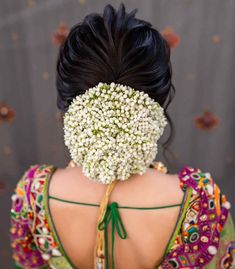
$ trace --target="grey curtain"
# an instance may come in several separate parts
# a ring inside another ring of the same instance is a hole
[[[232,211],[234,216],[235,210],[234,188],[235,148],[235,74],[235,47],[233,41],[235,41],[235,1],[231,0],[222,1],[218,0],[125,0],[127,11],[138,8],[137,16],[151,22],[154,27],[163,32],[172,46],[173,81],[176,88],[176,95],[169,111],[176,128],[176,135],[167,155],[169,162],[160,154],[157,159],[165,162],[168,166],[170,173],[175,173],[184,165],[190,165],[211,173],[233,206]],[[58,48],[56,44],[60,42],[60,35],[54,35],[57,30],[66,31],[66,24],[68,28],[83,18],[89,12],[102,12],[104,5],[110,3],[117,8],[121,1],[69,0],[0,0],[0,139],[0,212],[1,216],[0,227],[1,240],[0,249],[0,268],[12,269],[10,245],[8,232],[9,228],[9,213],[11,202],[10,197],[17,181],[31,164],[51,164],[64,167],[70,159],[64,146],[62,127],[59,112],[56,108],[55,65]],[[168,129],[162,141],[167,138]]]

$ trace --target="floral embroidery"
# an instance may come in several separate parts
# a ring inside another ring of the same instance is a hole
[[[172,247],[162,265],[162,269],[173,268],[201,268],[210,262],[216,253],[219,246],[220,233],[227,219],[230,205],[225,196],[221,194],[219,189],[209,173],[202,173],[200,169],[196,169],[191,167],[185,167],[179,172],[180,185],[183,190],[188,187],[192,188],[192,193],[184,219],[179,232]]]
[[[38,166],[31,166],[29,170],[26,172],[18,183],[14,193],[12,196],[11,222],[10,235],[11,233],[11,246],[13,250],[13,258],[18,268],[39,268],[45,265],[45,261],[42,259],[41,252],[37,248],[34,241],[30,228],[32,221],[32,209],[29,202],[30,186],[31,186],[34,174]]]
[[[50,174],[52,166],[41,165],[43,166],[34,165],[30,167],[30,169],[26,172],[18,183],[15,192],[12,196],[11,223],[11,229],[10,229],[13,252],[13,258],[18,266],[25,268],[38,268],[45,265],[50,258],[52,257],[56,258],[62,255],[54,238],[49,227],[43,203],[44,203],[44,186],[46,175]]]
[[[43,252],[42,256],[44,260],[49,260],[53,256],[61,256],[61,254],[50,230],[47,218],[45,213],[44,202],[44,185],[47,175],[51,173],[52,166],[40,166],[37,170],[34,176],[34,179],[32,183],[30,197],[30,201],[34,212],[33,214],[33,218],[31,230],[34,237],[34,240],[39,249]]]

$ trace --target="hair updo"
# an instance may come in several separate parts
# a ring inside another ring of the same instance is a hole
[[[68,36],[60,48],[57,63],[56,87],[58,92],[57,105],[62,112],[66,112],[74,97],[84,93],[87,89],[95,86],[100,82],[110,83],[113,82],[129,86],[135,89],[146,93],[164,108],[164,112],[171,128],[171,132],[169,137],[163,146],[165,147],[169,144],[173,134],[174,128],[171,120],[167,112],[167,108],[174,96],[175,89],[171,81],[172,73],[170,58],[170,48],[163,36],[148,22],[134,17],[135,13],[139,10],[135,9],[128,13],[126,12],[124,4],[122,2],[117,10],[109,4],[105,6],[103,14],[93,13],[86,15],[83,21],[77,24],[72,27]]]

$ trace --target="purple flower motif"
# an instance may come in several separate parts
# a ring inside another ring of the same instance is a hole
[[[15,211],[16,213],[17,211],[17,213],[21,211],[23,206],[23,202],[22,198],[18,197],[14,200],[16,201],[13,201],[13,207]]]

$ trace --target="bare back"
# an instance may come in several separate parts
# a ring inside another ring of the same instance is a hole
[[[127,233],[127,239],[124,240],[115,235],[115,269],[128,269],[132,268],[139,269],[154,269],[161,260],[178,218],[180,206],[154,210],[149,210],[119,209],[120,214]],[[98,208],[96,207],[72,204],[50,199],[49,205],[53,221],[62,244],[67,255],[75,266],[80,269],[93,269],[94,251],[98,213]],[[170,175],[161,173],[154,169],[149,168],[144,175],[133,175],[127,181],[119,182],[115,188],[110,198],[110,202],[116,201],[120,206],[147,207],[161,206],[181,203],[184,193],[179,185],[178,175]],[[58,169],[53,175],[50,181],[49,190],[49,195],[55,196],[67,200],[88,203],[99,204],[107,186],[88,180],[79,167],[74,168]]]

